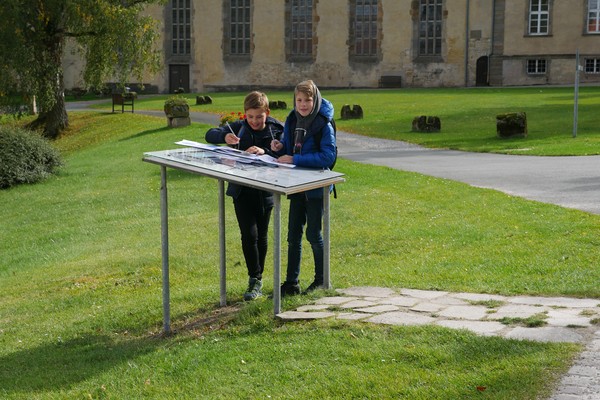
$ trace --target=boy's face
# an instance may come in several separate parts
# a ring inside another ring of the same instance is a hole
[[[313,108],[314,103],[314,99],[306,94],[307,93],[299,92],[295,96],[295,107],[297,112],[303,117],[305,117],[309,115]]]
[[[252,129],[256,131],[260,131],[266,128],[266,124],[267,116],[269,115],[269,111],[267,110],[255,108],[256,109],[249,109],[245,111],[247,121]]]

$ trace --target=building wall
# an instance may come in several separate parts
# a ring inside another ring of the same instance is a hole
[[[567,1],[551,0],[550,35],[535,38],[527,34],[529,0],[443,0],[443,36],[441,56],[437,57],[418,57],[418,28],[419,0],[379,0],[379,17],[380,28],[378,56],[365,62],[352,57],[350,34],[352,0],[314,0],[313,58],[309,61],[289,61],[286,52],[286,8],[290,0],[252,0],[252,48],[250,57],[238,58],[225,55],[224,39],[227,22],[226,8],[228,0],[192,0],[191,53],[186,56],[173,56],[171,50],[171,25],[170,6],[151,6],[146,11],[162,23],[160,47],[165,55],[163,72],[148,78],[148,83],[158,86],[160,92],[167,92],[174,86],[169,83],[171,66],[189,65],[189,91],[194,92],[243,89],[256,87],[287,88],[306,78],[314,79],[321,87],[378,87],[381,75],[400,75],[403,87],[460,87],[482,85],[568,84],[573,82],[575,52],[578,48],[583,56],[600,57],[600,35],[585,34],[587,0]],[[547,74],[537,76],[527,75],[526,65],[529,58],[547,59]],[[69,65],[67,83],[78,85],[75,75],[76,58],[67,55],[64,62]],[[600,74],[583,74],[581,82],[600,82]]]
[[[489,53],[491,12],[490,2],[483,0],[454,0],[445,2],[444,34],[443,53],[439,60],[414,61],[417,57],[415,45],[418,12],[417,3],[411,0],[380,0],[380,20],[382,32],[379,45],[381,56],[372,62],[358,62],[352,59],[349,52],[350,12],[351,3],[347,0],[315,0],[314,56],[312,62],[290,62],[286,60],[285,29],[286,1],[253,0],[253,46],[251,60],[233,60],[226,57],[223,51],[223,30],[226,23],[223,2],[211,0],[193,0],[192,55],[190,59],[190,91],[255,87],[292,87],[302,79],[313,78],[323,87],[377,87],[380,76],[388,74],[400,75],[404,86],[417,87],[458,86],[473,86],[475,78],[475,63],[478,57]],[[178,64],[180,60],[169,59],[170,39],[169,29],[165,26],[163,33],[166,72],[169,64]],[[157,85],[164,93],[169,87],[167,72],[154,78],[152,83]],[[466,42],[465,35],[468,28],[465,16],[467,3],[471,3],[469,19],[476,34]],[[152,15],[169,23],[168,12],[163,14],[154,9]],[[468,57],[465,50],[468,45]]]
[[[575,58],[578,49],[580,53],[580,65],[585,57],[600,58],[600,36],[596,34],[586,34],[586,28],[587,0],[568,1],[556,0],[551,0],[549,34],[541,36],[533,36],[528,34],[528,21],[529,1],[517,0],[503,0],[505,4],[505,17],[496,23],[504,24],[503,54],[499,55],[502,61],[501,77],[497,77],[501,85],[574,84],[576,65]],[[527,59],[544,59],[547,63],[547,73],[542,75],[527,74]],[[582,73],[580,77],[580,83],[600,83],[600,74],[588,74]]]

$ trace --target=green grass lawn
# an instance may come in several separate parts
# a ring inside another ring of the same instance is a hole
[[[600,154],[600,86],[580,87],[578,106],[577,136],[573,138],[574,114],[574,89],[570,87],[486,88],[450,89],[342,90],[323,90],[322,94],[334,104],[338,129],[349,132],[381,138],[401,140],[434,148],[444,148],[480,152],[532,155],[589,155]],[[195,94],[186,94],[191,110],[218,113],[243,112],[242,106],[245,93],[201,93],[212,97],[213,105],[195,105]],[[501,113],[522,111],[527,114],[528,137],[520,139],[500,139],[496,133],[496,116]],[[420,133],[411,131],[413,118],[422,115],[441,117],[441,133]],[[293,92],[267,91],[270,100],[279,100],[287,102],[288,110],[273,110],[272,114],[283,121],[293,105]],[[340,110],[344,104],[360,104],[364,111],[364,119],[354,120],[341,120]],[[141,98],[136,103],[136,109],[162,109],[166,95],[149,98]]]
[[[144,152],[173,148],[179,139],[201,140],[208,126],[199,124],[168,130],[164,119],[125,113],[70,113],[71,130],[56,142],[66,160],[59,174],[41,183],[0,191],[0,300],[0,397],[8,399],[177,399],[285,398],[536,399],[549,395],[553,384],[580,349],[578,345],[507,340],[436,327],[394,327],[342,321],[283,323],[272,318],[273,302],[265,297],[249,304],[241,301],[247,280],[233,208],[228,200],[226,216],[228,307],[219,307],[217,184],[214,180],[169,169],[169,187],[172,336],[162,337],[159,185],[161,168],[141,161]],[[492,293],[587,297],[600,298],[598,259],[600,216],[535,202],[456,182],[339,159],[336,169],[347,174],[347,182],[338,186],[338,199],[332,200],[332,281],[333,287],[372,286]],[[283,309],[292,309],[315,298],[302,296],[284,300]],[[310,280],[312,264],[307,250],[302,275],[305,285]],[[232,103],[221,111],[237,111],[241,94],[231,94]],[[265,291],[272,291],[271,265],[265,273]],[[287,225],[287,202],[283,200],[282,227]],[[338,124],[348,131],[357,121]]]

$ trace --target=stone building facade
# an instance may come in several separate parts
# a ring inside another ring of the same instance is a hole
[[[573,84],[576,70],[576,54],[580,54],[581,83],[600,83],[600,0],[170,0],[166,6],[151,6],[146,11],[162,23],[160,47],[164,55],[164,71],[146,81],[165,93],[181,88],[188,92],[243,89],[252,87],[273,88],[289,88],[305,78],[314,79],[319,86],[333,88],[508,86],[514,85]],[[77,87],[77,61],[66,60],[66,82]]]

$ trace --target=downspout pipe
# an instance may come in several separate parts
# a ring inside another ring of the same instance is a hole
[[[470,17],[470,0],[466,0],[466,5],[465,28],[465,53],[464,51],[465,57],[464,61],[465,75],[465,87],[468,87],[469,67],[469,33],[470,25],[469,27]]]
[[[490,51],[488,56],[487,71],[487,81],[488,87],[490,84],[491,61],[494,52],[495,39],[496,11],[496,0],[492,0],[492,15],[491,28]]]

